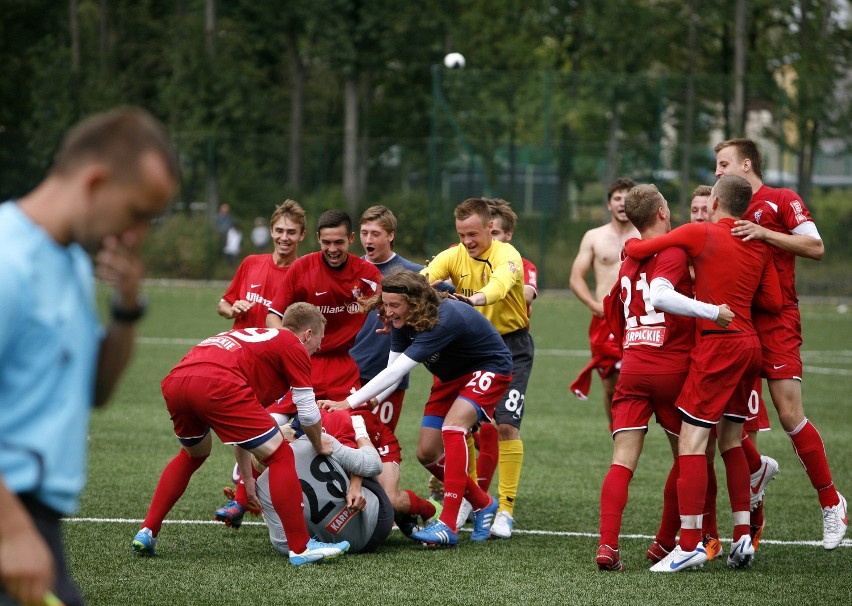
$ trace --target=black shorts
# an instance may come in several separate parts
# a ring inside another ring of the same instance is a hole
[[[511,425],[519,429],[522,421],[524,410],[525,394],[533,363],[534,353],[534,345],[532,337],[528,329],[522,329],[501,336],[511,353],[513,362],[512,380],[503,397],[496,405],[494,419],[497,424],[506,424]]]

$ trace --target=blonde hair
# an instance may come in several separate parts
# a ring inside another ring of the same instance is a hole
[[[296,333],[309,329],[316,333],[326,324],[326,319],[316,306],[305,302],[296,302],[288,306],[282,317],[282,323],[284,327]]]
[[[641,184],[633,187],[629,190],[625,199],[625,214],[637,230],[641,231],[652,224],[654,215],[660,207],[662,202],[662,196],[656,186],[652,184]]]
[[[282,218],[287,218],[301,227],[302,234],[306,231],[306,212],[297,201],[291,199],[287,199],[276,207],[271,216],[269,225],[271,229]]]

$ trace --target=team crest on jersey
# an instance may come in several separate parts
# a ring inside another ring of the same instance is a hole
[[[513,275],[516,271],[516,266],[513,261],[509,261],[508,264],[510,270]]]
[[[763,213],[763,211],[761,210],[757,210],[754,215],[755,223],[760,224],[760,220]]]

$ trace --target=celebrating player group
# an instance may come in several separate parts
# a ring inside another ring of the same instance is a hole
[[[338,209],[321,214],[316,225],[320,251],[299,257],[297,249],[307,234],[305,210],[291,199],[277,207],[270,220],[273,253],[246,256],[216,309],[233,327],[194,346],[161,383],[180,449],[160,474],[147,515],[130,545],[137,554],[155,556],[163,521],[212,450],[212,431],[235,451],[234,469],[221,470],[233,483],[213,517],[233,529],[239,528],[248,513],[262,514],[273,546],[295,566],[378,549],[395,526],[419,545],[451,547],[459,544],[461,527],[472,521],[471,542],[511,539],[524,455],[521,427],[535,352],[530,327],[531,306],[537,294],[536,269],[511,243],[517,216],[504,199],[469,198],[454,209],[458,243],[439,253],[425,267],[394,252],[398,221],[390,209],[376,205],[363,212],[358,227],[364,257],[349,253],[357,235],[350,215]],[[794,274],[796,256],[820,259],[825,249],[807,207],[794,191],[763,185],[759,149],[750,139],[733,139],[716,145],[716,184],[696,189],[691,223],[672,230],[669,204],[655,186],[619,178],[608,190],[610,222],[585,234],[571,272],[570,288],[591,311],[591,361],[566,391],[586,399],[595,372],[604,384],[604,408],[613,442],[613,459],[601,488],[598,569],[623,571],[618,539],[630,481],[637,466],[652,413],[668,437],[674,459],[662,496],[661,525],[647,552],[652,572],[679,572],[725,555],[729,568],[747,567],[754,559],[764,524],[762,505],[767,484],[780,472],[776,461],[756,448],[757,430],[769,428],[761,388],[764,378],[782,426],[819,497],[827,551],[839,546],[847,529],[846,500],[834,487],[821,436],[805,415],[802,399],[801,331]],[[433,476],[430,496],[400,489],[402,450],[395,434],[412,369],[421,364],[435,376],[427,401],[407,404],[424,407],[415,457]],[[716,450],[724,463],[733,521],[732,544],[722,547],[716,522]],[[595,285],[591,290],[585,280],[592,269]],[[489,492],[496,472],[496,497]]]

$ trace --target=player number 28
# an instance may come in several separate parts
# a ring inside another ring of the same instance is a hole
[[[338,499],[346,497],[346,480],[331,464],[326,456],[317,456],[311,461],[310,470],[312,477],[320,482],[324,482],[329,495]],[[319,524],[336,506],[334,501],[328,501],[321,507],[316,493],[311,484],[304,480],[300,480],[301,487],[308,504],[311,519],[314,524]]]

